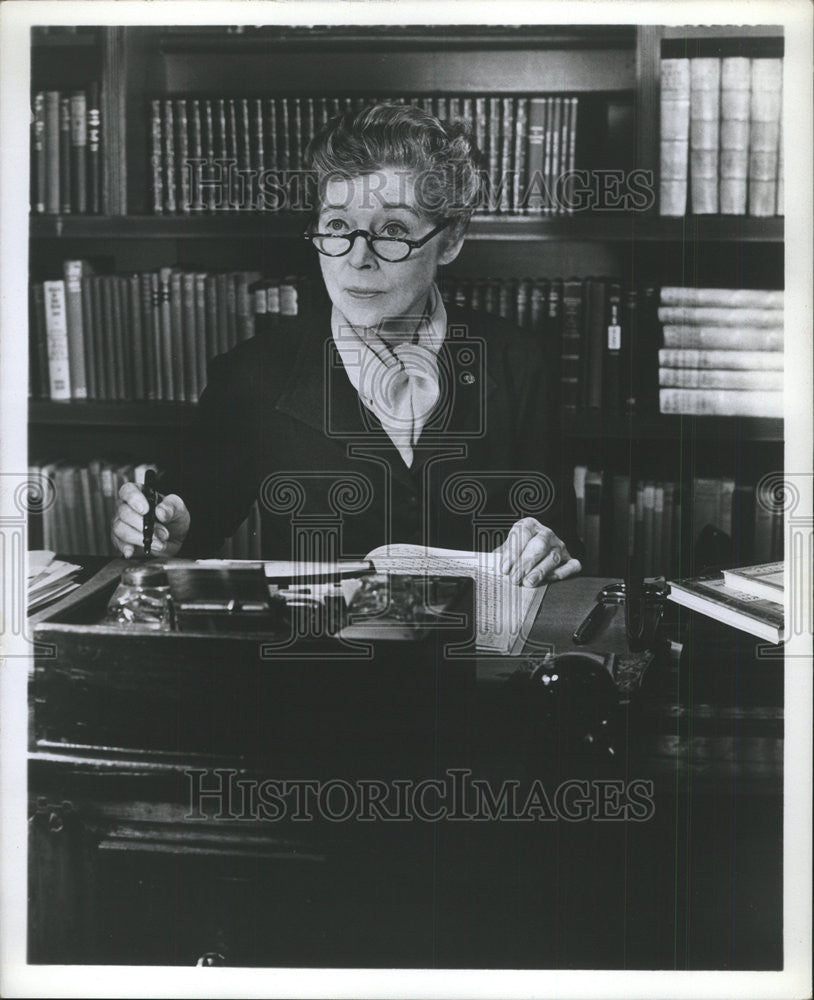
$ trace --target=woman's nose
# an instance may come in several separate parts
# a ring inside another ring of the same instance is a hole
[[[358,268],[369,267],[374,263],[376,259],[366,239],[362,235],[358,235],[355,239],[348,255],[349,263],[354,267]]]

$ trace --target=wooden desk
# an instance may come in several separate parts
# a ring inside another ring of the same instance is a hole
[[[432,701],[433,717],[420,734],[385,724],[370,730],[345,713],[345,750],[310,717],[310,740],[297,743],[293,716],[277,715],[285,739],[271,735],[262,753],[241,754],[258,728],[258,701],[239,642],[210,640],[197,679],[232,670],[233,686],[208,688],[213,697],[210,733],[235,742],[193,747],[190,741],[208,728],[176,719],[177,746],[135,746],[122,739],[80,741],[83,697],[105,673],[86,726],[97,731],[154,697],[147,669],[142,690],[100,658],[98,637],[86,644],[85,677],[74,675],[75,712],[63,702],[51,717],[73,725],[71,744],[41,738],[36,709],[60,690],[41,682],[60,674],[60,661],[38,663],[30,760],[31,830],[30,961],[191,965],[207,953],[239,965],[573,968],[779,968],[781,963],[782,667],[755,660],[755,641],[672,608],[664,629],[684,642],[682,659],[653,664],[637,697],[621,713],[616,755],[572,751],[540,730],[528,692],[516,679],[539,662],[540,650],[524,657],[479,659],[476,683],[457,704]],[[308,820],[276,818],[237,801],[241,780],[312,779],[365,780],[447,780],[450,766],[470,771],[496,794],[513,787],[522,804],[535,781],[552,797],[565,780],[588,781],[591,794],[611,782],[652,781],[653,814],[642,821],[476,819],[338,820],[343,790],[334,785],[333,820],[313,809]],[[531,638],[563,650],[603,581],[579,578],[549,590]],[[171,669],[171,657],[164,661],[182,704],[193,673]],[[159,731],[159,710],[129,727],[131,734]],[[195,790],[228,789],[232,799],[197,800]],[[621,614],[599,644],[610,648],[620,641]],[[128,728],[106,726],[112,738]]]

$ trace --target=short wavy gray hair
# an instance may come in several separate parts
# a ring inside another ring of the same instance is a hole
[[[420,108],[409,104],[380,103],[355,111],[349,111],[329,121],[312,139],[305,152],[306,163],[310,166],[319,205],[328,179],[338,177],[350,179],[387,167],[408,169],[415,179],[416,197],[420,207],[433,222],[450,219],[450,238],[457,239],[463,235],[480,198],[482,178],[478,153],[468,128],[461,122],[444,122]]]

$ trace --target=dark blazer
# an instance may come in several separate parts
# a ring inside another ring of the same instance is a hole
[[[164,492],[178,492],[190,510],[191,527],[181,555],[211,555],[244,519],[253,501],[259,497],[265,558],[325,559],[361,556],[387,541],[416,542],[462,549],[495,547],[518,517],[532,515],[557,532],[575,556],[583,551],[575,532],[575,503],[570,469],[565,464],[553,405],[552,370],[537,338],[493,316],[448,307],[448,335],[439,354],[441,395],[416,447],[413,467],[409,470],[374,416],[363,406],[348,379],[332,338],[328,309],[277,326],[259,325],[256,336],[210,362],[209,377],[181,467],[162,484]]]

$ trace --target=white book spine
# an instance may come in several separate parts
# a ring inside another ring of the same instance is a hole
[[[67,317],[64,281],[44,281],[45,309],[48,352],[50,397],[53,401],[64,401],[71,399]]]
[[[660,99],[660,214],[666,216],[682,216],[686,213],[690,107],[690,59],[662,59],[660,69],[661,94]]]
[[[779,391],[756,392],[751,390],[662,388],[659,392],[660,412],[666,414],[733,416],[748,416],[774,418],[783,417],[783,393]]]

